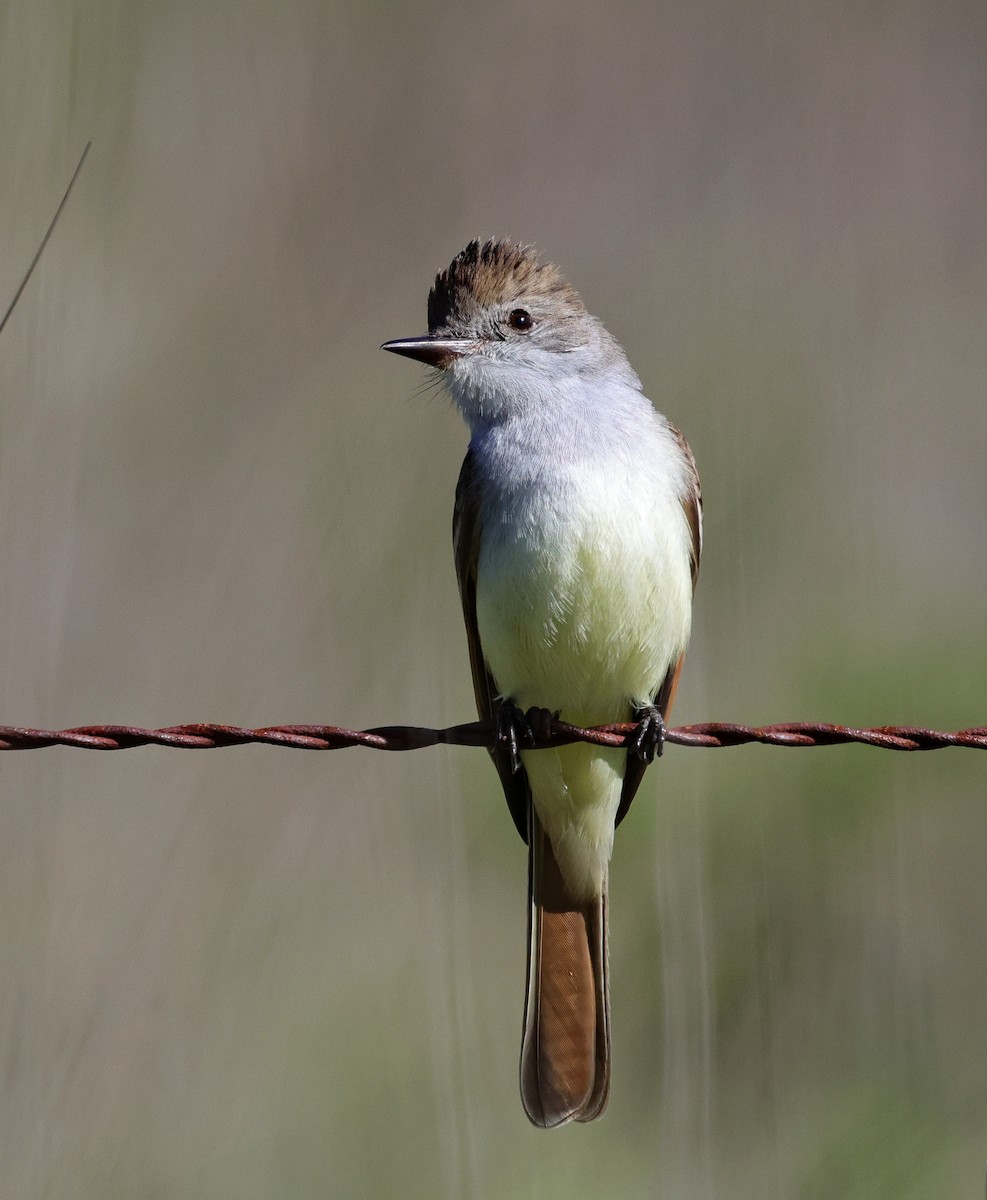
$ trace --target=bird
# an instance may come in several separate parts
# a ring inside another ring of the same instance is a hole
[[[521,1100],[531,1124],[547,1129],[602,1115],[610,1091],[611,1051],[608,948],[608,876],[615,828],[626,814],[649,763],[660,753],[691,630],[692,605],[702,546],[702,496],[696,462],[683,435],[655,410],[621,347],[552,263],[541,261],[534,247],[507,239],[476,239],[439,272],[428,296],[428,333],[386,342],[382,348],[434,367],[469,427],[470,441],[457,486],[453,526],[454,554],[478,713],[497,727],[492,754],[512,817],[529,851],[529,954],[520,1067]],[[559,718],[581,726],[633,721],[635,727],[626,749],[582,743],[536,748]]]

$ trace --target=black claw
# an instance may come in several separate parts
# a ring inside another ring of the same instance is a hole
[[[524,714],[511,698],[501,703],[497,713],[497,742],[507,747],[512,774],[516,774],[521,768],[519,749],[519,743],[523,742],[530,746],[534,744],[534,736]]]
[[[650,705],[635,711],[637,726],[629,743],[629,750],[645,763],[649,764],[662,755],[664,746],[666,729],[662,715],[657,707]]]
[[[545,708],[537,707],[531,707],[524,716],[527,724],[535,742],[542,742],[550,740],[552,733],[552,722],[560,715]]]
[[[532,707],[525,714],[510,698],[501,703],[497,713],[497,742],[507,746],[512,773],[516,774],[521,768],[520,747],[533,748],[540,742],[550,739],[552,722],[559,715],[543,708]]]

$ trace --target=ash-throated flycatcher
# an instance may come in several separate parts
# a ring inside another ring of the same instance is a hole
[[[428,300],[428,335],[385,343],[383,348],[438,367],[472,434],[458,484],[454,521],[455,556],[479,714],[497,720],[500,734],[493,756],[516,826],[529,845],[530,922],[528,980],[520,1074],[523,1106],[534,1125],[549,1127],[599,1117],[609,1096],[610,1046],[607,950],[607,883],[613,836],[661,742],[690,632],[692,598],[701,549],[701,494],[694,459],[683,436],[653,409],[621,348],[551,264],[541,264],[532,250],[509,241],[471,242],[436,279]],[[616,751],[586,744],[517,750],[546,728],[553,712],[579,726],[638,721],[632,748]]]

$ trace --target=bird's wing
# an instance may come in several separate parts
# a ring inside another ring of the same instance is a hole
[[[495,720],[500,692],[484,658],[478,630],[476,612],[476,583],[480,544],[479,491],[472,452],[468,452],[462,467],[457,487],[453,524],[453,538],[456,569],[464,615],[477,709],[481,719]],[[528,840],[528,805],[530,789],[524,768],[513,771],[508,749],[499,745],[489,750],[499,774],[512,817],[523,840]]]
[[[670,431],[675,439],[683,455],[687,471],[687,491],[682,501],[684,511],[691,534],[691,553],[690,557],[693,588],[695,590],[701,556],[703,539],[702,524],[703,506],[701,484],[695,459],[685,438],[679,430],[673,426],[669,426]]]
[[[690,562],[693,591],[696,585],[702,548],[702,497],[700,480],[694,457],[686,440],[679,430],[670,425],[671,431],[685,459],[688,477],[686,492],[682,498],[682,507],[691,535]],[[615,824],[619,824],[627,812],[642,780],[647,764],[637,755],[629,752],[625,772],[620,802]],[[684,660],[684,653],[669,669],[654,701],[664,720],[669,718]]]

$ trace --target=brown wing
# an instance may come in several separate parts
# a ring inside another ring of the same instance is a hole
[[[480,719],[494,720],[496,716],[500,692],[483,656],[476,619],[476,581],[480,539],[479,516],[479,494],[472,454],[468,451],[462,467],[457,488],[453,524],[454,555],[468,642],[476,703]],[[498,771],[512,817],[523,840],[528,841],[528,807],[530,791],[526,773],[522,766],[516,773],[512,772],[509,754],[505,748],[498,746],[489,751]]]
[[[688,477],[688,489],[682,501],[683,509],[691,534],[691,570],[693,589],[695,590],[702,547],[702,498],[700,481],[694,457],[683,435],[674,426],[669,426],[686,462]],[[615,824],[619,824],[627,812],[642,780],[647,764],[634,754],[628,753],[620,803]],[[670,668],[654,701],[664,720],[669,718],[684,660],[684,653]]]
[[[702,524],[703,505],[700,478],[694,456],[685,438],[679,430],[669,424],[669,429],[684,457],[687,473],[687,493],[682,502],[687,521],[691,534],[691,574],[694,591],[697,581],[703,541]]]

